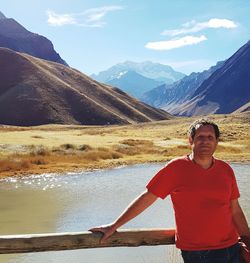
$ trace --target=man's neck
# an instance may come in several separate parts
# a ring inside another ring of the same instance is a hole
[[[204,169],[208,169],[209,168],[213,165],[213,160],[214,162],[213,156],[198,156],[196,155],[192,152],[190,155],[190,159],[195,163],[199,165]]]

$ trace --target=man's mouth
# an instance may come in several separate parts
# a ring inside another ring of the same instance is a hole
[[[208,145],[202,145],[199,147],[204,148],[212,148]]]

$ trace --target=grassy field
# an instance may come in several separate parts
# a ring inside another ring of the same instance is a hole
[[[0,126],[0,134],[1,138],[0,151],[0,177],[11,176],[18,176],[51,172],[62,173],[68,171],[79,171],[89,169],[107,168],[126,164],[130,164],[150,162],[165,162],[175,157],[187,154],[190,151],[186,134],[188,126],[197,118],[176,118],[171,120],[133,125],[119,126],[81,126],[49,125],[30,127],[22,127]],[[250,142],[249,129],[250,117],[249,113],[237,115],[224,115],[210,116],[219,124],[222,134],[220,143],[215,156],[229,161],[240,162],[250,162]]]

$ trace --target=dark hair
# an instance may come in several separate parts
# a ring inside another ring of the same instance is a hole
[[[200,119],[199,119],[192,123],[189,128],[188,132],[188,136],[190,136],[193,140],[194,138],[194,137],[198,128],[201,128],[199,127],[209,125],[213,126],[216,138],[218,138],[220,137],[220,133],[218,125],[213,122],[212,120],[206,118],[202,118]]]

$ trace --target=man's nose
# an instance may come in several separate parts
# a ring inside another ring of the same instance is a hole
[[[205,143],[209,142],[209,140],[210,142],[209,137],[204,136],[202,139],[202,142]]]

